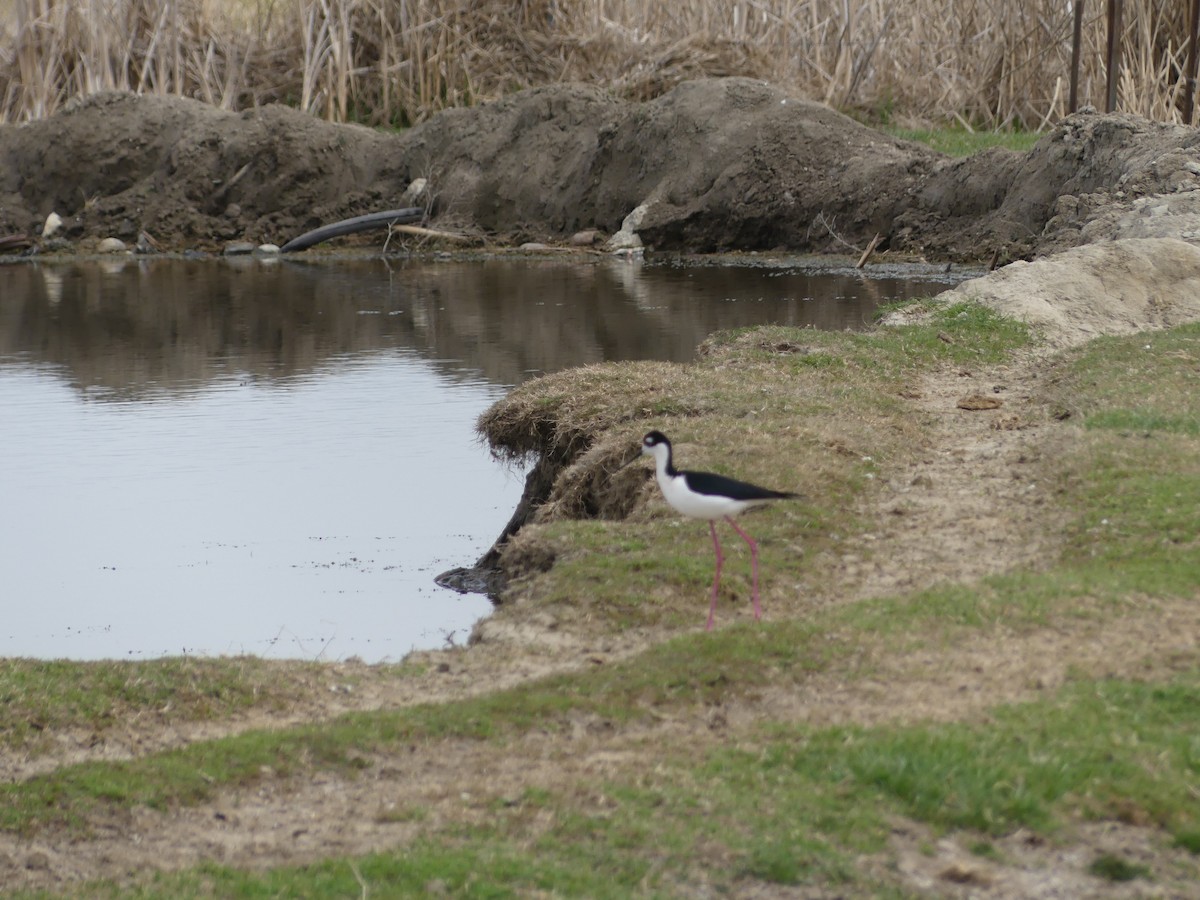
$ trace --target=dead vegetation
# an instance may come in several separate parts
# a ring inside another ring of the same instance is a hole
[[[878,0],[721,3],[705,0],[676,4],[603,0],[540,0],[469,2],[461,0],[130,0],[80,3],[63,0],[18,0],[8,3],[7,39],[0,48],[0,122],[47,117],[74,97],[109,88],[194,97],[228,110],[281,101],[332,120],[409,125],[439,110],[495,99],[519,89],[571,80],[601,85],[630,101],[654,98],[687,78],[736,75],[758,78],[839,108],[860,110],[881,118],[916,118],[990,127],[1041,128],[1066,114],[1073,20],[1072,5],[1051,0],[924,0],[901,7]],[[1161,0],[1131,0],[1125,5],[1119,109],[1166,121],[1178,121],[1183,92],[1187,26],[1185,5]],[[1103,4],[1088,4],[1083,24],[1079,103],[1103,106],[1105,26]]]

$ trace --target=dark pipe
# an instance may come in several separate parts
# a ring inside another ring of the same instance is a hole
[[[1084,0],[1074,0],[1074,23],[1070,77],[1068,112],[1074,114],[1077,110],[1078,78],[1081,49],[1081,35],[1083,15]]]
[[[1108,38],[1106,54],[1106,71],[1107,79],[1105,112],[1110,113],[1115,110],[1117,103],[1118,85],[1121,51],[1121,39],[1123,0],[1108,0]]]
[[[1183,119],[1185,124],[1191,125],[1193,116],[1197,73],[1197,56],[1198,24],[1200,24],[1200,0],[1193,0],[1191,7],[1188,41],[1188,53],[1186,65],[1185,82],[1184,114]]]
[[[287,243],[281,249],[282,253],[304,250],[318,243],[337,237],[360,232],[376,227],[400,224],[409,224],[422,220],[425,214],[424,208],[405,208],[364,215],[326,225],[305,233]]]

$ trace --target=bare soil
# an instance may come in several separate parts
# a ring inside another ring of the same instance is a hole
[[[390,206],[413,178],[429,177],[437,194],[432,220],[503,239],[560,238],[585,227],[613,233],[635,205],[650,204],[638,233],[652,247],[702,251],[735,248],[814,249],[884,234],[888,247],[947,259],[1018,256],[1096,243],[1044,261],[1067,267],[1004,291],[1005,272],[959,291],[1040,323],[1052,340],[1003,366],[938,371],[911,387],[906,401],[928,430],[930,451],[866,495],[864,514],[881,523],[864,553],[834,560],[830,602],[838,603],[1050,563],[1059,549],[1062,518],[1039,480],[1043,461],[1076,436],[1074,424],[1044,416],[1042,387],[1054,349],[1103,333],[1195,320],[1200,251],[1188,242],[1200,162],[1197,132],[1120,116],[1078,115],[1059,125],[1028,155],[995,152],[953,162],[752,81],[728,79],[689,83],[648,104],[620,104],[593,89],[566,86],[530,91],[482,109],[448,112],[400,136],[326,124],[278,107],[234,115],[182,100],[114,95],[95,97],[47,121],[0,129],[0,232],[35,232],[52,209],[67,219],[66,235],[79,248],[102,236],[132,237],[144,229],[169,248],[211,247],[232,239],[281,242],[317,224]],[[484,820],[494,801],[539,786],[559,789],[651,765],[663,741],[697,750],[748,739],[759,720],[855,723],[970,720],[996,704],[1033,698],[1061,683],[1070,669],[1127,676],[1195,664],[1200,603],[1147,601],[1104,629],[1087,620],[915,654],[876,650],[874,679],[815,676],[798,692],[767,691],[755,700],[631,727],[581,720],[573,733],[527,735],[502,757],[470,741],[396,747],[351,781],[325,775],[223,792],[209,805],[162,812],[143,809],[98,827],[89,840],[48,831],[28,840],[0,833],[0,886],[64,890],[82,878],[126,878],[143,869],[175,869],[208,860],[259,868],[395,847],[432,824]],[[126,758],[244,730],[324,720],[349,710],[371,710],[466,697],[553,673],[597,667],[642,650],[660,634],[604,635],[546,620],[517,602],[480,624],[472,647],[417,654],[425,674],[398,678],[389,670],[343,662],[306,677],[304,700],[285,712],[254,711],[228,721],[181,725],[146,719],[104,736],[62,733],[53,752],[33,759],[0,753],[0,780],[10,782],[83,760]],[[1019,833],[1004,840],[999,862],[980,858],[913,823],[896,822],[889,857],[861,861],[916,892],[953,897],[1197,897],[1197,860],[1136,823],[1080,824],[1051,845]],[[1101,851],[1152,863],[1158,881],[1109,884],[1087,874],[1086,865]],[[744,896],[812,896],[747,882]],[[403,814],[416,806],[429,812],[420,824]]]
[[[592,86],[562,85],[529,90],[481,107],[448,111],[397,135],[324,122],[277,105],[233,113],[184,99],[109,93],[92,96],[43,121],[0,127],[0,238],[40,235],[47,216],[57,212],[65,226],[46,249],[85,251],[107,236],[132,242],[144,231],[166,250],[213,250],[233,241],[283,243],[312,227],[397,207],[414,179],[428,180],[429,225],[466,230],[490,241],[562,240],[584,229],[612,235],[635,209],[641,209],[637,235],[649,249],[701,252],[776,249],[815,251],[863,246],[878,233],[879,248],[943,260],[1007,261],[1115,236],[1157,236],[1194,230],[1200,214],[1200,136],[1194,129],[1155,124],[1133,116],[1079,113],[1053,128],[1028,155],[999,149],[956,160],[871,129],[829,109],[746,78],[688,81],[652,101],[624,104]]]

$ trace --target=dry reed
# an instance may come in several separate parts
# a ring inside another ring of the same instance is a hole
[[[695,0],[670,4],[641,0],[7,0],[6,40],[0,46],[0,121],[20,121],[49,115],[74,97],[109,88],[184,95],[232,110],[279,100],[332,120],[409,125],[441,109],[491,99],[522,88],[570,80],[597,83],[628,99],[651,99],[685,78],[734,74],[760,78],[834,106],[873,117],[1035,129],[1066,114],[1072,17],[1070,0],[920,0],[903,5],[881,0]],[[1185,5],[1167,0],[1127,0],[1123,31],[1125,63],[1121,71],[1119,108],[1166,121],[1179,121],[1187,27]],[[1103,106],[1105,25],[1101,1],[1086,5],[1079,102]]]

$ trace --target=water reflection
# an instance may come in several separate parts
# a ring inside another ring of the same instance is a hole
[[[944,289],[954,282],[927,271],[915,277],[867,279],[852,271],[838,275],[795,267],[647,265],[611,260],[578,263],[486,261],[405,264],[374,259],[342,260],[332,264],[159,260],[84,262],[56,266],[0,265],[0,355],[28,352],[39,360],[63,365],[76,385],[120,398],[195,383],[237,371],[253,377],[279,377],[314,371],[330,358],[399,346],[418,350],[453,375],[464,365],[492,383],[509,387],[532,374],[603,360],[656,358],[680,361],[692,359],[696,345],[715,330],[769,322],[826,329],[862,328],[879,302]]]
[[[432,585],[434,573],[476,559],[505,523],[520,493],[520,474],[501,471],[473,439],[473,420],[509,387],[534,373],[610,359],[690,359],[698,343],[715,329],[767,322],[837,328],[860,326],[881,299],[941,289],[940,281],[866,282],[855,274],[831,282],[794,267],[645,266],[618,261],[397,263],[371,258],[318,263],[155,260],[0,266],[0,468],[6,484],[0,539],[8,615],[0,631],[0,654],[87,658],[242,652],[294,657],[397,659],[413,647],[440,645],[452,631],[460,639],[488,606],[481,597],[462,597]]]

